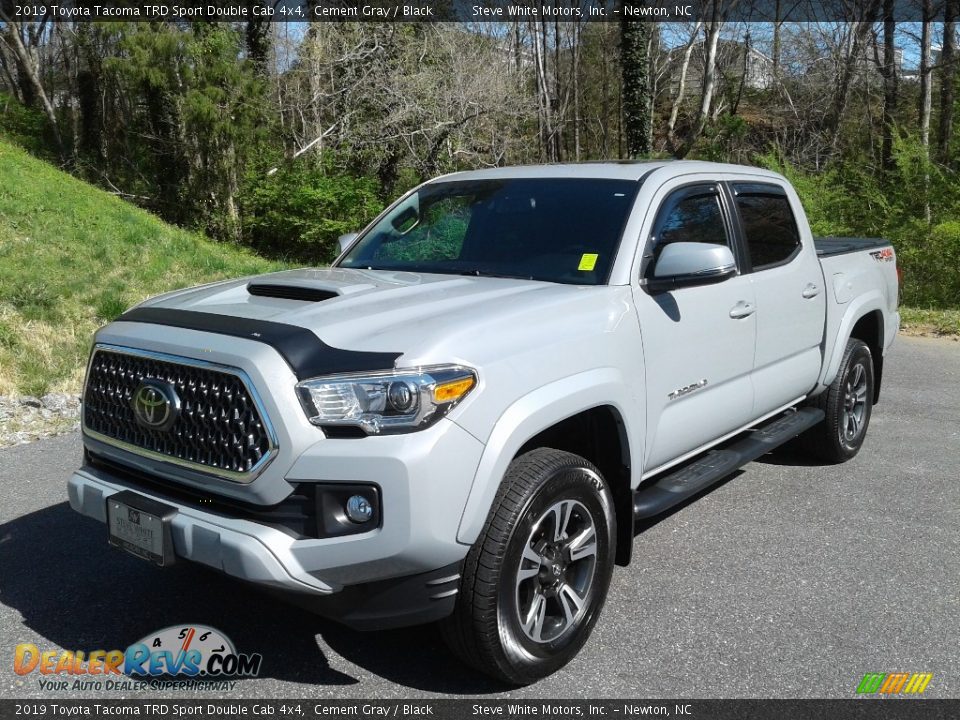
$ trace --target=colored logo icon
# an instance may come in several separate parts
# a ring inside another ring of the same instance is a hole
[[[901,694],[923,694],[933,677],[933,673],[903,673],[866,673],[856,689],[856,694],[882,694],[886,695]]]

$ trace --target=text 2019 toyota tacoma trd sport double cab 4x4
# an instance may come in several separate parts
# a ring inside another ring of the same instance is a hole
[[[319,611],[359,629],[439,621],[451,648],[473,666],[511,683],[529,683],[564,666],[584,644],[601,611],[615,565],[630,562],[635,520],[660,514],[792,437],[828,463],[849,460],[859,451],[880,389],[883,360],[899,326],[894,249],[879,240],[813,238],[796,192],[779,174],[742,166],[683,161],[515,167],[452,174],[408,192],[357,236],[342,238],[343,252],[330,268],[295,270],[177,291],[144,302],[97,332],[87,372],[82,420],[85,463],[68,481],[72,508],[108,525],[109,542],[161,565],[186,559],[263,586],[298,594]]]

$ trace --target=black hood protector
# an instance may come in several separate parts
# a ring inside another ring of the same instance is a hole
[[[394,368],[396,359],[403,353],[353,351],[340,349],[327,345],[309,330],[289,324],[195,311],[155,307],[133,308],[122,315],[116,321],[155,324],[231,336],[263,343],[273,347],[285,360],[299,380],[337,373],[388,370]]]

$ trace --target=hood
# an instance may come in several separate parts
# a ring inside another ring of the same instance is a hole
[[[522,329],[523,334],[535,334],[537,328],[550,325],[586,310],[581,301],[588,295],[607,294],[614,289],[604,286],[576,286],[529,280],[335,268],[293,270],[178,291],[148,301],[139,307],[171,308],[290,324],[314,332],[324,343],[342,349],[401,353],[417,362],[447,362],[462,357],[466,346],[476,346],[478,338],[489,332],[500,333]]]

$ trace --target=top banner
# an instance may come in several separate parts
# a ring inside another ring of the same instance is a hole
[[[667,23],[716,22],[875,22],[890,20],[898,22],[943,21],[945,2],[934,2],[925,18],[922,0],[773,0],[538,0],[320,0],[54,0],[50,2],[18,0],[0,0],[0,22],[137,22],[450,22],[473,23],[556,22],[659,22]]]

